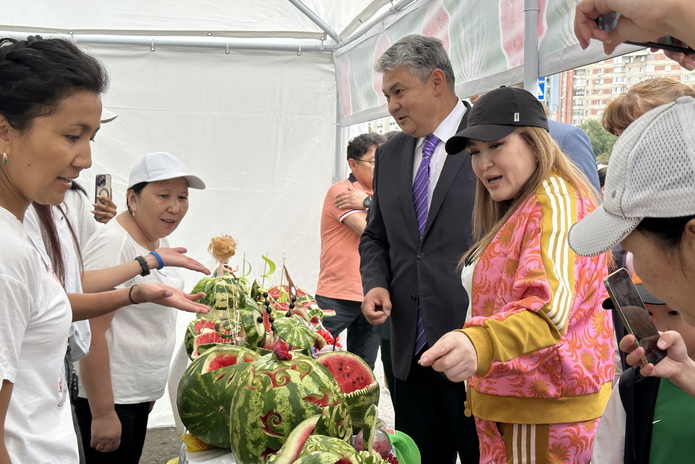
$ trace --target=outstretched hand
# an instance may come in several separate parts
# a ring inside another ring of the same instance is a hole
[[[474,347],[467,335],[459,331],[452,331],[443,336],[430,348],[421,355],[419,364],[423,366],[431,366],[436,371],[444,373],[452,382],[460,382],[466,380],[476,373],[477,367],[477,355]]]
[[[193,302],[205,296],[205,292],[202,292],[192,295],[175,288],[163,284],[150,282],[141,284],[134,287],[131,295],[133,300],[137,303],[151,302],[166,306],[172,307],[183,311],[197,313],[209,313],[209,307],[203,304]]]
[[[163,261],[165,266],[180,267],[210,275],[211,271],[199,262],[185,255],[188,250],[183,247],[174,247],[172,248],[159,248],[154,251],[159,254]]]

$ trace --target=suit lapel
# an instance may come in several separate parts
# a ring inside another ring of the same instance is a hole
[[[436,186],[434,190],[423,237],[424,238],[427,234],[440,209],[443,202],[454,180],[459,173],[464,163],[470,162],[469,158],[465,151],[456,154],[448,155]],[[466,128],[467,124],[467,119],[468,113],[466,112],[458,128],[457,133]],[[466,108],[470,108],[468,104]]]
[[[399,183],[397,186],[399,199],[401,197],[401,204],[406,222],[407,228],[412,237],[415,241],[419,242],[419,232],[412,197],[413,169],[414,161],[414,152],[417,139],[409,136],[403,139],[402,144],[399,148],[402,158],[399,162],[398,167],[398,175]]]

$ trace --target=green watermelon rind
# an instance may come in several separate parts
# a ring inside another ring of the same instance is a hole
[[[306,441],[300,453],[300,457],[316,451],[326,451],[341,457],[349,457],[355,455],[356,451],[351,445],[340,439],[323,435],[310,435]]]
[[[315,451],[299,458],[294,464],[335,464],[342,457],[332,453],[324,451]]]
[[[240,357],[245,358],[258,356],[255,352],[243,348],[223,346],[216,350],[210,350],[195,360],[186,371],[180,380],[177,391],[177,408],[182,421],[188,431],[204,442],[214,446],[229,448],[229,406],[231,402],[231,397],[236,389],[236,384],[241,374],[250,363],[238,360],[236,364],[201,374],[201,370],[216,352],[238,352]]]
[[[230,440],[232,451],[238,464],[263,464],[266,454],[277,452],[294,428],[305,419],[313,415],[323,413],[325,407],[303,399],[310,396],[326,398],[327,410],[342,406],[347,413],[344,395],[329,371],[310,357],[294,354],[292,359],[287,361],[278,361],[273,353],[262,357],[247,367],[240,377],[231,403],[230,426]],[[344,419],[349,424],[349,417]]]
[[[283,317],[276,319],[274,323],[276,335],[293,347],[301,349],[308,349],[313,346],[316,340],[313,332],[304,322],[300,316],[293,316],[291,317]]]
[[[239,309],[241,320],[245,330],[247,343],[251,346],[257,346],[262,344],[266,333],[263,322],[258,323],[258,317],[262,316],[262,312],[255,301],[250,297],[245,300],[245,306]]]

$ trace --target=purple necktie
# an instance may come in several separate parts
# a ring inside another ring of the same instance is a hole
[[[430,170],[430,160],[440,140],[435,135],[431,134],[425,138],[423,146],[421,163],[416,173],[413,185],[413,202],[417,220],[420,238],[422,238],[427,220],[428,212],[428,194]],[[427,340],[423,321],[418,301],[417,324],[414,354],[417,354],[425,345]]]

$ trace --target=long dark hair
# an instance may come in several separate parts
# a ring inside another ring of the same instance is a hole
[[[109,84],[105,70],[99,61],[85,53],[73,43],[63,39],[44,39],[39,36],[29,36],[25,41],[9,38],[0,39],[0,112],[12,127],[20,132],[25,132],[30,129],[35,118],[53,114],[62,100],[81,91],[88,91],[100,94],[104,92]],[[60,243],[49,206],[34,204],[54,269],[60,280],[64,281],[65,270]]]

